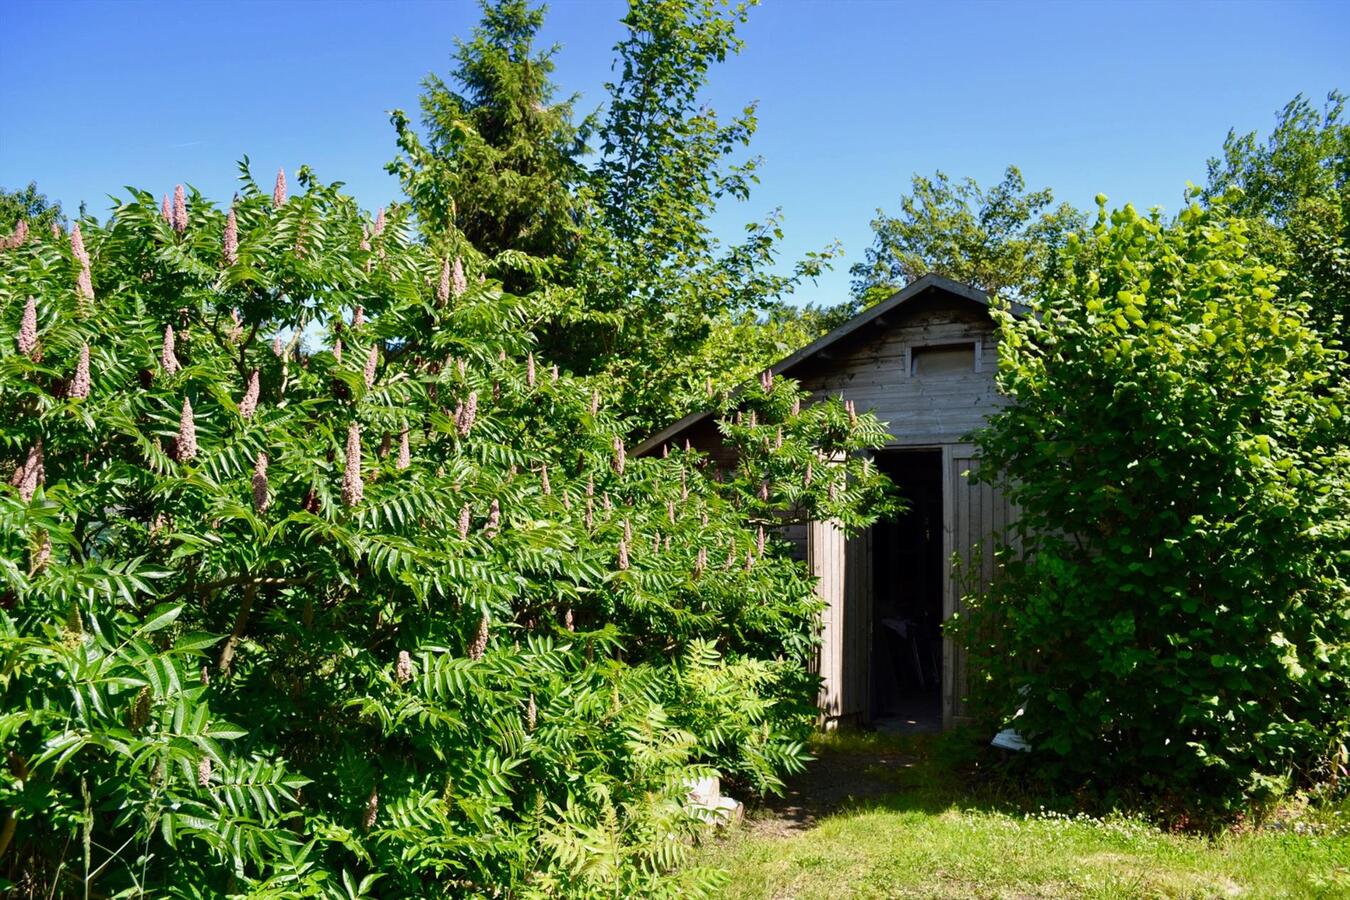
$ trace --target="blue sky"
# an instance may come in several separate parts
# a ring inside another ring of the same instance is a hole
[[[802,292],[799,299],[833,303],[847,295],[847,270],[870,242],[869,222],[878,206],[894,209],[913,172],[944,171],[990,183],[1012,162],[1021,166],[1031,187],[1052,186],[1058,197],[1085,207],[1099,191],[1113,200],[1176,210],[1187,179],[1199,182],[1228,129],[1268,131],[1277,109],[1300,91],[1320,100],[1332,87],[1350,91],[1350,3],[917,3],[768,0],[742,29],[746,50],[714,73],[709,103],[727,113],[758,100],[760,127],[752,150],[765,158],[761,185],[749,201],[719,213],[718,230],[735,239],[743,223],[783,209],[786,259],[842,240],[846,254],[836,270]],[[124,184],[162,193],[184,181],[223,201],[235,189],[236,160],[248,153],[260,178],[307,162],[325,179],[344,181],[362,204],[372,208],[398,196],[397,184],[382,169],[394,152],[388,109],[415,109],[420,78],[448,70],[453,37],[467,35],[478,15],[470,2],[32,2],[0,0],[0,186],[15,187],[32,179],[71,210],[83,199],[100,216]],[[614,0],[562,0],[552,3],[544,41],[560,43],[557,78],[587,111],[600,105],[625,3]]]

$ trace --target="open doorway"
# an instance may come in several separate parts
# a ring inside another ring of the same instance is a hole
[[[907,508],[890,521],[877,522],[872,531],[873,573],[873,626],[871,664],[871,718],[881,730],[940,730],[942,719],[942,636],[944,564],[943,541],[942,450],[906,450],[877,454],[878,467],[892,479]]]

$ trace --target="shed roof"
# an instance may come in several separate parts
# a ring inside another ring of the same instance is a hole
[[[913,282],[886,299],[868,308],[823,336],[768,368],[774,375],[788,375],[806,362],[823,354],[830,348],[870,323],[882,323],[886,315],[932,291],[939,291],[987,307],[990,299],[987,293],[971,286],[937,275],[929,274]],[[713,410],[707,409],[688,414],[645,440],[633,452],[637,455],[642,455],[676,438],[688,429],[713,415]]]

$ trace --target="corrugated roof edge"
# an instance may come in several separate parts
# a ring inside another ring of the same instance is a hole
[[[815,341],[769,367],[774,375],[790,374],[791,370],[867,324],[932,289],[937,289],[988,307],[990,297],[987,293],[971,286],[937,275],[929,274],[911,283],[888,298],[861,312],[851,319]],[[713,410],[702,410],[689,414],[644,440],[632,452],[636,455],[643,455],[677,438],[681,433],[712,415]],[[1023,315],[1026,309],[1019,304],[1014,304],[1014,311]]]

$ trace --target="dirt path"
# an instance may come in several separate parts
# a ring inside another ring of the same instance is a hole
[[[896,792],[898,773],[914,764],[914,757],[894,750],[874,749],[860,752],[824,751],[808,767],[806,772],[788,780],[784,796],[769,798],[746,812],[746,827],[753,835],[788,836],[812,828],[820,819],[853,804]]]

